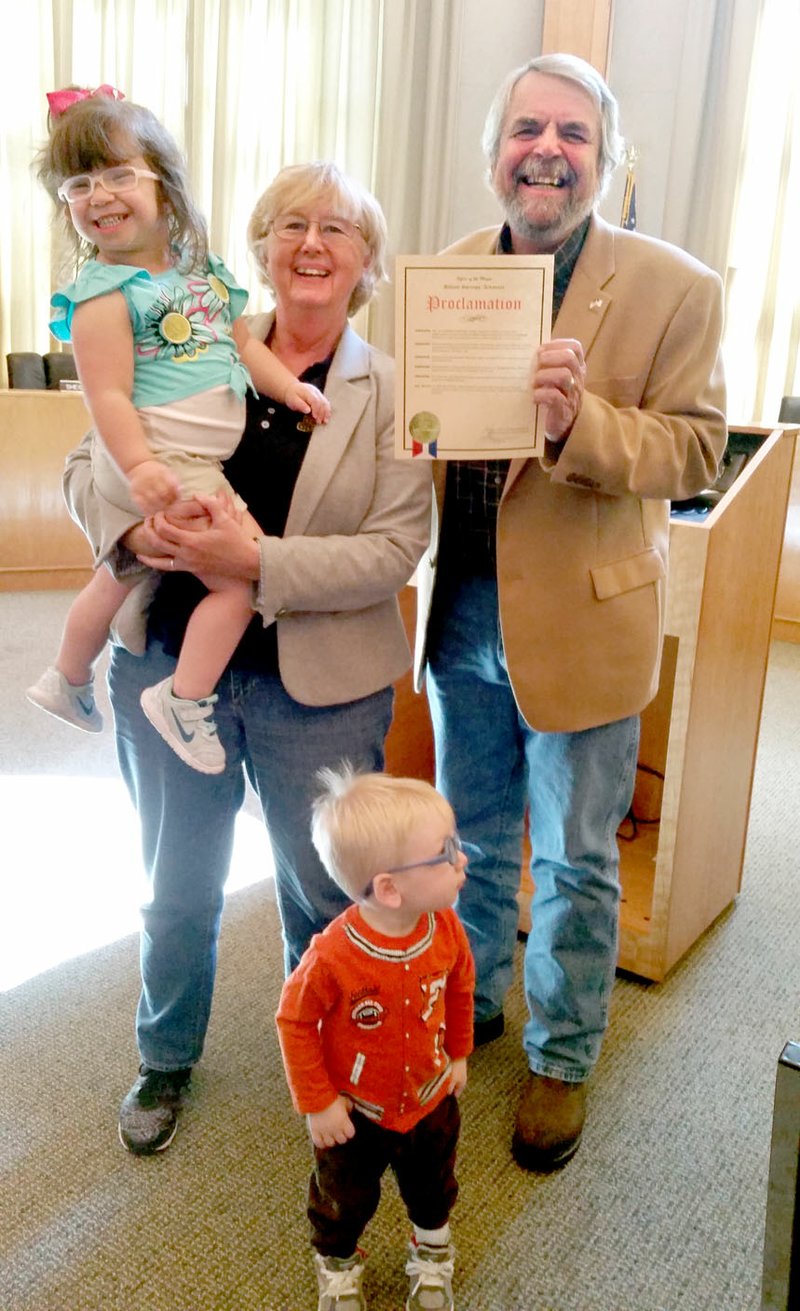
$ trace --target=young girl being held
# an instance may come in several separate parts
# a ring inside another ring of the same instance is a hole
[[[72,343],[79,376],[97,434],[91,459],[97,498],[131,513],[131,523],[202,495],[222,495],[237,505],[254,537],[261,531],[224,479],[221,462],[232,454],[243,432],[246,389],[250,386],[320,423],[328,420],[331,406],[317,388],[301,382],[238,320],[248,296],[208,246],[206,226],[191,200],[184,160],[173,138],[149,110],[126,100],[108,86],[94,92],[72,89],[52,93],[50,138],[39,159],[39,177],[63,211],[79,266],[76,280],[53,297],[53,334]],[[215,686],[252,617],[251,590],[246,582],[215,575],[200,578],[209,591],[191,615],[174,676],[142,692],[142,709],[166,742],[190,767],[212,775],[223,771],[226,757],[214,723]],[[103,725],[93,697],[93,669],[116,615],[134,588],[149,589],[151,576],[145,570],[117,579],[108,567],[99,567],[70,609],[56,661],[28,691],[29,699],[50,713],[90,732]]]

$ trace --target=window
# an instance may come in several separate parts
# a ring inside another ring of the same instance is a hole
[[[187,153],[195,198],[209,224],[212,245],[251,294],[250,309],[264,308],[266,301],[246,252],[246,225],[255,200],[283,164],[331,157],[368,187],[373,184],[384,4],[369,0],[117,0],[74,0],[69,6],[34,0],[15,8],[15,49],[26,52],[24,59],[9,59],[0,90],[0,111],[4,125],[0,161],[0,265],[0,355],[12,350],[50,350],[48,302],[65,252],[54,248],[51,203],[31,172],[31,162],[46,137],[46,92],[62,86],[110,83],[149,108],[163,121]]]
[[[796,231],[800,206],[800,94],[798,90],[798,54],[800,50],[800,9],[795,0],[763,0],[752,62],[743,148],[726,279],[726,323],[724,349],[728,387],[728,416],[734,422],[776,423],[782,395],[800,393],[800,242]]]

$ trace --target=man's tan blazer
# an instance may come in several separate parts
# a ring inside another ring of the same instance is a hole
[[[726,443],[725,396],[719,349],[722,321],[722,288],[718,275],[674,246],[612,227],[594,215],[551,335],[581,340],[587,360],[587,382],[582,407],[568,438],[560,447],[550,443],[543,459],[511,460],[498,515],[497,547],[500,618],[510,680],[521,712],[532,727],[542,731],[576,731],[640,712],[656,693],[663,635],[670,499],[686,499],[712,483]],[[441,463],[434,470],[437,515],[429,551],[420,564],[416,664],[418,686],[424,674],[426,628],[433,592],[446,469]],[[448,249],[450,254],[495,253],[500,229],[495,227],[474,233]]]

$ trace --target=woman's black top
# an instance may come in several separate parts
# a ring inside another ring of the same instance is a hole
[[[267,535],[279,537],[283,535],[296,480],[307,451],[311,428],[304,416],[269,397],[248,394],[245,427],[239,445],[224,467],[229,482],[247,504],[249,511]],[[177,656],[190,615],[207,590],[192,574],[180,573],[163,575],[150,611],[148,631],[150,637],[161,641],[170,654]],[[237,670],[278,673],[276,624],[264,627],[261,616],[255,614],[235,653],[234,660]],[[300,379],[324,390],[332,357],[307,368]]]

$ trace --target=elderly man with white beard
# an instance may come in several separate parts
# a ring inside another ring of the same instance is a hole
[[[547,446],[541,459],[452,462],[435,466],[437,517],[428,562],[419,565],[418,682],[425,676],[435,733],[438,787],[452,804],[470,865],[458,905],[477,962],[475,1045],[500,1037],[517,933],[521,846],[527,812],[532,846],[532,925],[524,953],[524,985],[529,1015],[522,1036],[528,1072],[512,1141],[513,1156],[526,1170],[549,1171],[564,1165],[579,1147],[585,1119],[587,1081],[598,1060],[615,976],[620,890],[616,831],[632,803],[641,712],[656,692],[662,647],[670,499],[686,499],[713,482],[726,443],[725,396],[719,351],[723,293],[718,275],[671,245],[605,224],[595,209],[621,154],[616,101],[598,72],[575,56],[551,55],[534,59],[508,76],[490,110],[484,134],[490,182],[505,211],[505,223],[461,239],[448,254],[554,254],[553,337],[532,362],[532,401],[543,408]]]

